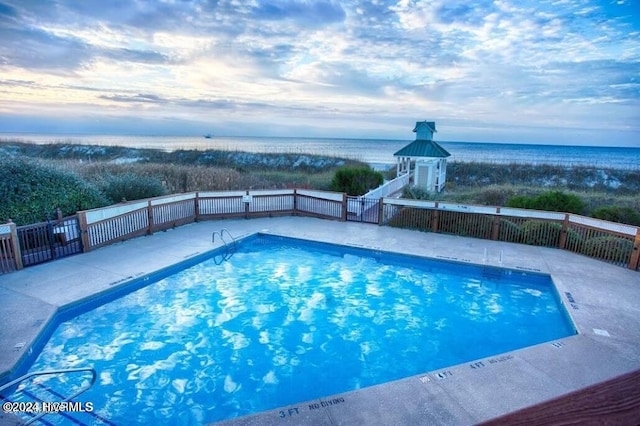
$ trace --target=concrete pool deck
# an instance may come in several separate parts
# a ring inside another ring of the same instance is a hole
[[[640,273],[561,250],[362,224],[301,217],[281,217],[277,218],[224,220],[195,223],[0,276],[0,382],[13,369],[60,307],[117,287],[129,280],[174,264],[212,249],[211,233],[226,227],[235,238],[261,232],[423,256],[483,264],[486,250],[488,264],[507,268],[538,271],[551,274],[561,297],[580,334],[547,343],[430,372],[396,381],[226,421],[226,425],[343,424],[441,424],[460,425],[475,424],[640,369]],[[13,421],[0,412],[0,424]]]

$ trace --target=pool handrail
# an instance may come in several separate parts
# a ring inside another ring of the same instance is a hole
[[[90,383],[82,387],[72,395],[58,402],[69,402],[92,387],[97,378],[97,373],[95,369],[91,367],[80,367],[78,368],[59,369],[51,370],[46,370],[28,373],[20,377],[1,386],[0,387],[0,392],[12,387],[30,378],[38,376],[58,374],[63,374],[79,372],[91,372],[92,375]],[[25,422],[24,424],[27,425],[31,424],[48,414],[55,414],[55,411],[47,412],[43,411]]]
[[[219,231],[214,231],[212,234],[212,243],[215,244],[215,236],[219,235],[221,241],[226,250],[219,263],[216,260],[216,264],[219,264],[225,261],[230,259],[236,251],[236,240],[227,228],[223,228]],[[225,232],[231,240],[231,242],[226,241],[224,236]],[[232,248],[232,251],[229,249]]]

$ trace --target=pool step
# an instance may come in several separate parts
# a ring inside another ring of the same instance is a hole
[[[482,270],[482,277],[485,278],[495,280],[499,280],[501,279],[503,274],[501,269],[493,267],[488,266],[484,266]]]
[[[112,426],[117,426],[116,424],[103,417],[99,414],[92,411],[87,411],[83,412],[65,413],[66,414],[71,414],[80,418],[88,417],[91,421],[88,423],[93,424],[102,424]],[[50,388],[45,385],[39,383],[38,386],[42,388],[52,395],[56,397],[54,400],[61,400],[65,398],[62,394]],[[86,403],[87,401],[85,400],[80,402]],[[94,410],[99,407],[93,407]]]
[[[95,425],[102,425],[115,426],[117,425],[99,414],[92,411],[77,412],[65,411],[58,413],[50,413],[36,420],[33,424],[38,425],[54,426],[63,424],[68,425],[72,424],[80,426]],[[62,393],[58,392],[54,389],[42,383],[35,383],[28,389],[23,389],[9,397],[0,396],[0,400],[12,402],[40,402],[38,403],[48,402],[48,403],[61,401],[66,398]],[[37,413],[16,413],[16,416],[27,422],[35,417]],[[87,401],[78,401],[82,403]],[[77,402],[73,400],[69,402]]]

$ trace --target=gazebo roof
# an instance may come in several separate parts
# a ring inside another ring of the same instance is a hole
[[[437,132],[435,122],[421,121],[423,122],[416,122],[416,124],[412,132],[416,132],[421,128],[425,126],[434,133]]]
[[[451,154],[434,141],[421,139],[422,140],[416,140],[394,153],[394,156],[411,157],[420,157],[443,158],[451,156]]]

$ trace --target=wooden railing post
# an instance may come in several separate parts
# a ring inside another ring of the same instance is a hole
[[[293,216],[297,216],[297,196],[298,198],[297,192],[297,188],[294,188],[293,191]]]
[[[246,190],[246,194],[247,200],[243,200],[244,202],[245,219],[247,219],[249,218],[250,208],[250,204],[248,200],[249,199],[250,191],[248,190]]]
[[[347,220],[348,208],[347,204],[348,202],[348,198],[346,193],[343,193],[342,205],[340,206],[342,207],[341,218],[342,221],[346,221]]]
[[[195,216],[194,221],[198,222],[200,219],[199,197],[199,192],[195,192],[194,203],[194,210]]]
[[[23,265],[21,251],[18,237],[16,224],[11,221],[8,224],[10,228],[10,238],[13,254],[14,252],[14,258],[17,271],[18,270],[23,269]]]
[[[496,207],[496,215],[493,216],[493,220],[491,236],[491,240],[498,240],[499,236],[500,228],[500,217],[499,215],[500,211],[500,207]]]
[[[91,248],[88,232],[88,226],[86,216],[86,212],[84,211],[77,212],[80,231],[81,241],[82,239],[83,252],[90,252]]]
[[[432,232],[436,233],[438,230],[439,208],[439,204],[436,200],[435,204],[432,217]]]
[[[629,269],[636,270],[640,267],[640,228],[638,228],[636,232],[633,248],[630,258],[628,266]]]
[[[154,224],[153,211],[153,207],[151,203],[151,199],[150,201],[149,199],[147,209],[148,221],[148,225],[147,234],[151,235],[154,231],[153,232]]]
[[[569,227],[569,214],[565,212],[565,216],[563,222],[558,244],[558,248],[563,249],[565,249],[567,240],[567,235]]]

